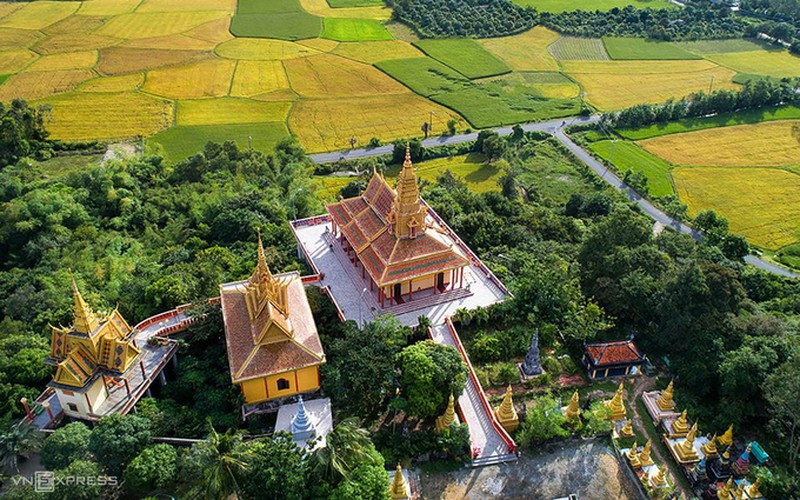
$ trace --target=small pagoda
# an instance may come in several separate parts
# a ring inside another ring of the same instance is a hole
[[[382,175],[374,172],[364,192],[358,196],[325,206],[332,223],[332,234],[336,237],[353,265],[361,267],[361,276],[369,290],[377,294],[377,301],[382,309],[413,300],[415,293],[435,294],[462,287],[464,270],[471,262],[439,233],[442,229],[429,217],[428,208],[421,197],[409,150],[407,145],[405,160],[396,182],[396,190],[391,188]]]

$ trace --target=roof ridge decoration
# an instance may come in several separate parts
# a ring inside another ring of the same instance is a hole
[[[71,283],[73,292],[74,306],[74,311],[73,328],[76,332],[88,335],[91,335],[99,325],[99,321],[93,310],[83,298],[79,290],[74,276],[70,269]]]
[[[389,215],[390,223],[394,232],[398,238],[415,238],[418,233],[426,231],[425,219],[426,211],[422,204],[417,180],[410,154],[410,143],[407,142],[405,160],[396,182],[396,196]]]
[[[283,279],[272,274],[267,263],[259,230],[257,251],[258,255],[257,265],[251,276],[245,283],[245,288],[244,292],[250,319],[253,324],[265,314],[272,320],[279,314],[282,321],[274,321],[281,324],[281,330],[288,330],[284,333],[290,336],[292,331],[287,304],[287,293],[286,289],[290,280]],[[265,333],[272,321],[267,321],[265,328],[258,332],[254,332],[258,341],[263,339]]]

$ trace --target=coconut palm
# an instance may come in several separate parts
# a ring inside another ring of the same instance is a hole
[[[205,442],[200,445],[201,464],[203,482],[197,487],[202,488],[202,497],[210,499],[225,499],[233,495],[238,497],[239,487],[238,478],[249,469],[249,451],[243,440],[243,434],[231,428],[223,434],[218,434],[211,425],[210,432]]]
[[[42,436],[36,427],[27,423],[13,426],[0,436],[0,464],[6,471],[10,471],[16,474],[19,472],[18,466],[20,457],[27,458],[40,447],[42,440]]]
[[[326,437],[326,446],[317,449],[312,458],[315,470],[325,478],[330,479],[336,477],[349,479],[352,471],[360,465],[367,463],[373,464],[377,462],[373,454],[374,448],[368,431],[359,427],[357,419],[351,418],[340,422]]]

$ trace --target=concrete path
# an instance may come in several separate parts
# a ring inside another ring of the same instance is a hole
[[[699,241],[703,237],[702,233],[669,216],[630,188],[624,182],[589,153],[574,142],[565,134],[564,129],[572,125],[589,124],[599,121],[599,115],[569,119],[520,124],[524,131],[539,131],[551,134],[573,153],[579,160],[591,168],[605,181],[624,193],[648,215],[657,222],[687,234]],[[338,160],[368,158],[391,154],[393,145],[387,145],[374,148],[363,148],[310,155],[311,159],[317,163],[330,163]],[[798,274],[778,265],[768,262],[753,255],[749,255],[744,258],[746,263],[766,271],[786,277],[799,278]],[[478,132],[468,134],[434,137],[423,140],[423,147],[432,147],[451,144],[457,144],[477,140]],[[512,134],[512,127],[501,127],[493,130],[502,136]]]

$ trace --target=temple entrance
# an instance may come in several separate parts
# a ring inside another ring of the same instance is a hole
[[[445,290],[444,278],[444,274],[445,273],[441,272],[437,274],[436,279],[436,285],[437,289],[441,292],[444,292]]]
[[[393,296],[395,300],[398,304],[400,304],[404,303],[404,301],[402,297],[402,284],[398,283],[394,285],[393,292]]]

